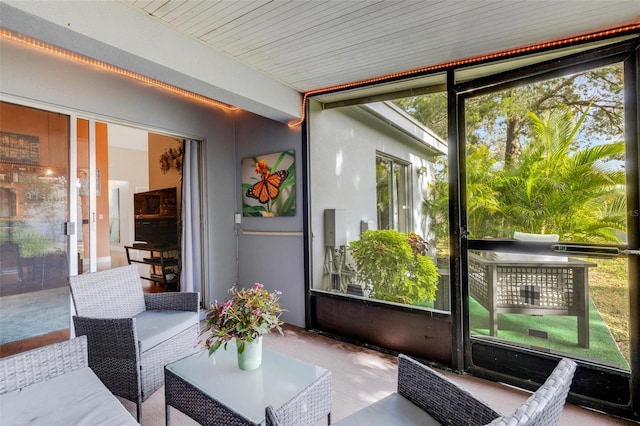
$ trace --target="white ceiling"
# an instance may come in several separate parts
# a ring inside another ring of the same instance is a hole
[[[196,40],[243,63],[300,92],[305,92],[508,49],[640,21],[640,0],[380,0],[210,0],[204,1],[186,0],[123,0],[153,18],[157,19]]]

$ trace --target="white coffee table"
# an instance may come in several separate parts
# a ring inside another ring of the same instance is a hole
[[[210,359],[204,351],[165,366],[165,392],[166,424],[170,424],[170,407],[177,409],[203,425],[260,425],[265,423],[265,407],[272,406],[283,424],[301,426],[315,424],[326,415],[329,425],[331,421],[331,371],[309,364],[283,354],[264,348],[261,366],[257,370],[245,371],[238,369],[236,349],[230,345],[227,350],[219,349]]]

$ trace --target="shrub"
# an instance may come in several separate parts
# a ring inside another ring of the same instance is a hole
[[[432,260],[427,254],[428,245],[420,236],[414,233],[404,234],[394,230],[368,230],[363,233],[360,240],[350,242],[349,246],[356,264],[357,280],[364,285],[371,298],[408,304],[429,302],[434,300],[438,282],[438,275],[437,270]]]

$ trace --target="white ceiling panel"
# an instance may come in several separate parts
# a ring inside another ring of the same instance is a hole
[[[489,54],[632,24],[640,37],[640,0],[105,0],[89,1],[67,0],[0,0],[1,26],[5,29],[163,82],[271,119],[288,123],[302,117],[301,93],[325,93],[338,86],[342,89],[354,89],[354,83],[390,76]],[[467,72],[464,78],[529,62],[509,60],[507,64],[496,64]],[[361,95],[380,97],[384,87]],[[408,89],[403,83],[398,86],[399,92]]]
[[[228,55],[301,92],[305,92],[518,47],[538,42],[580,34],[640,21],[640,1],[636,0],[465,0],[206,0],[202,1],[188,0],[144,1],[122,0],[136,8],[217,51]]]

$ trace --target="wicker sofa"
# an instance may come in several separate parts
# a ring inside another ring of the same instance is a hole
[[[438,372],[400,353],[398,360],[398,386],[396,392],[338,421],[335,425],[361,426],[390,425],[398,426],[405,425],[483,425],[487,424],[503,426],[550,426],[557,425],[570,387],[576,366],[575,362],[568,359],[562,359],[542,386],[519,407],[509,414],[504,416],[479,399]],[[271,407],[267,407],[267,425],[280,426],[278,417]]]
[[[0,425],[104,425],[138,425],[136,421],[120,402],[103,384],[88,366],[87,338],[83,336],[0,359]]]
[[[164,366],[198,351],[196,343],[199,332],[199,293],[191,292],[143,294],[139,273],[136,264],[70,277],[71,292],[76,313],[73,317],[76,336],[86,335],[88,343],[89,365],[112,393],[137,403],[137,420],[142,423],[142,403],[164,384]]]

